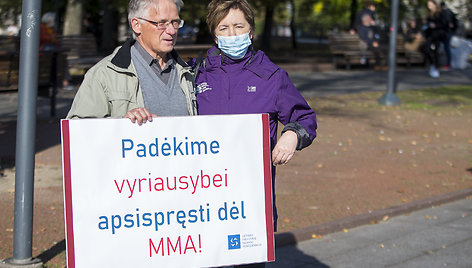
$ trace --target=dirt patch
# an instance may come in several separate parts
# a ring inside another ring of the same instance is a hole
[[[401,107],[380,107],[374,104],[376,98],[361,101],[363,94],[329,98],[322,100],[331,104],[316,108],[319,124],[318,136],[313,145],[296,154],[289,165],[278,168],[276,187],[280,231],[288,231],[299,228],[393,206],[408,202],[472,187],[472,140],[470,136],[472,132],[472,111],[457,108],[451,103],[441,109],[424,111],[406,110]]]
[[[315,99],[312,104],[318,115],[319,133],[313,145],[296,154],[290,164],[277,168],[276,190],[280,232],[292,230],[405,203],[472,187],[472,109],[458,108],[452,102],[437,110],[410,110],[403,107],[381,107],[375,104],[377,96],[369,98],[362,94]],[[48,267],[65,267],[63,210],[60,161],[60,147],[57,142],[37,152],[36,158],[38,165],[36,169],[33,255],[41,257]],[[0,180],[0,210],[2,214],[0,225],[0,258],[11,257],[13,240],[13,168],[6,167]]]

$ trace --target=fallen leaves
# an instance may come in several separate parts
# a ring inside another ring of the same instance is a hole
[[[324,237],[322,235],[312,234],[312,238],[315,239],[321,239]]]
[[[385,141],[390,142],[392,141],[392,138],[388,137],[386,137],[381,135],[377,138],[381,141]]]

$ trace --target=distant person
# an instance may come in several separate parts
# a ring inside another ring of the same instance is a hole
[[[444,44],[444,48],[446,56],[446,64],[441,68],[444,70],[450,70],[451,68],[451,39],[458,27],[458,21],[456,15],[447,7],[445,2],[441,2],[440,4],[441,10],[441,15],[444,19],[446,24],[445,31],[446,32],[445,37],[442,43]]]
[[[363,24],[362,20],[366,15],[370,17],[371,18],[370,22],[370,26],[375,26],[377,25],[376,21],[375,12],[376,9],[374,1],[370,0],[365,0],[363,9],[358,13],[355,19],[354,26],[354,28],[350,30],[350,34],[355,34]]]
[[[51,12],[44,13],[41,19],[40,30],[40,49],[44,51],[53,50],[57,49],[58,45],[57,35],[55,27],[55,13]]]
[[[74,99],[71,109],[67,115],[67,119],[80,118],[128,118],[134,123],[141,125],[156,116],[180,116],[195,115],[196,111],[193,74],[190,67],[180,58],[174,50],[178,29],[182,27],[184,22],[179,15],[180,8],[184,3],[179,0],[130,0],[128,6],[128,19],[133,32],[133,39],[128,40],[111,54],[89,69]]]
[[[428,0],[427,7],[429,12],[426,18],[427,20],[424,29],[426,40],[425,53],[427,65],[429,65],[429,75],[434,78],[439,78],[440,76],[439,69],[440,65],[439,58],[439,48],[441,43],[445,41],[448,30],[447,20],[446,19],[441,11],[440,6],[436,2],[432,0]]]
[[[48,12],[43,15],[41,19],[40,30],[40,51],[55,51],[54,55],[56,56],[56,64],[59,66],[63,66],[63,72],[64,78],[62,81],[62,88],[68,90],[73,89],[69,85],[70,76],[68,66],[67,59],[64,54],[59,53],[60,48],[60,44],[57,36],[56,27],[56,14],[52,12]]]
[[[382,57],[385,58],[386,53],[386,49],[380,41],[380,35],[377,27],[372,22],[372,17],[368,14],[364,14],[362,18],[362,22],[358,29],[358,34],[361,41],[360,46],[362,50],[364,50],[373,52],[375,59],[375,64],[374,69],[378,70],[382,69]]]
[[[404,45],[406,50],[414,52],[419,51],[422,46],[424,46],[425,41],[426,41],[421,31],[421,28],[417,26],[416,19],[407,19],[407,23],[406,27],[403,32]]]

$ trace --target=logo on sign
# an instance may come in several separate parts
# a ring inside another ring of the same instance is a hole
[[[228,248],[229,250],[236,249],[240,249],[241,247],[241,241],[239,233],[238,235],[228,235]]]

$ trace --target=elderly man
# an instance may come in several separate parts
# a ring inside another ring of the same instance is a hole
[[[184,3],[180,0],[130,0],[128,7],[128,19],[134,34],[134,38],[127,41],[120,47],[116,48],[114,52],[100,61],[87,72],[74,100],[67,118],[120,118],[124,117],[128,118],[134,123],[141,124],[152,120],[152,116],[178,116],[195,114],[195,96],[193,84],[193,74],[190,67],[180,58],[174,50],[178,29],[184,25],[179,16],[180,7]]]

